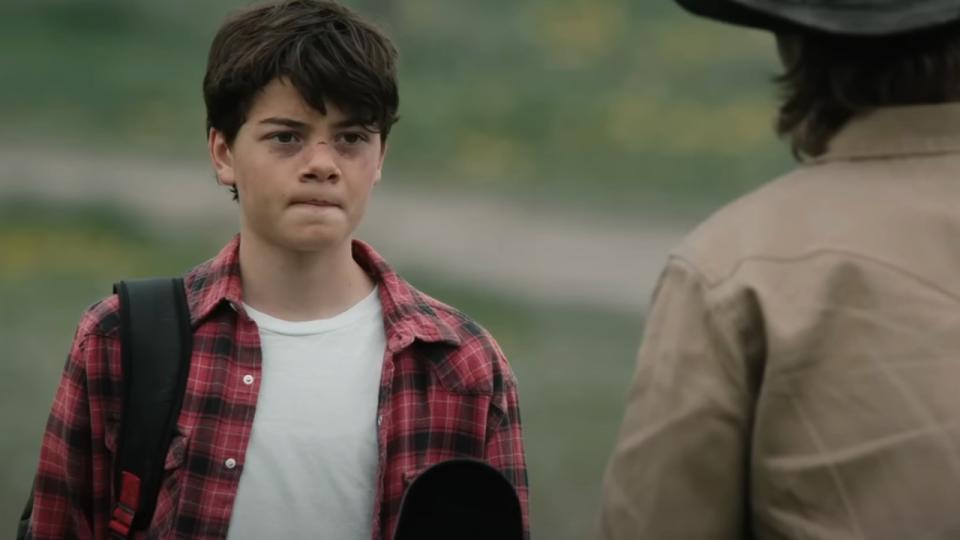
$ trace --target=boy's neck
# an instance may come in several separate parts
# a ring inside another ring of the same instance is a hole
[[[258,239],[255,235],[241,235],[239,254],[243,292],[243,301],[257,310],[282,320],[295,321],[315,320],[333,317],[345,311],[367,296],[373,289],[374,283],[352,257],[352,245],[349,239],[329,249],[311,252],[299,252],[281,248]]]

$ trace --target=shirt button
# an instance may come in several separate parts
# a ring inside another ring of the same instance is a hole
[[[246,374],[243,378],[243,383],[247,385],[252,385],[254,381],[254,377],[250,374]]]
[[[376,422],[378,426],[381,426],[382,424],[383,418],[381,414],[379,417],[378,415]]]
[[[235,459],[231,458],[230,458],[225,461],[224,465],[227,469],[232,470],[236,467],[237,463]]]

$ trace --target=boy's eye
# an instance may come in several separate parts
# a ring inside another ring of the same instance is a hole
[[[344,132],[339,135],[339,139],[348,145],[353,145],[365,142],[368,138],[365,134],[358,132]]]
[[[282,144],[289,144],[297,141],[298,139],[297,135],[293,132],[279,132],[270,135],[269,138],[274,140]]]

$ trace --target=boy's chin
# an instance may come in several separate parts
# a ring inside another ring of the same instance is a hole
[[[268,251],[282,251],[304,253],[320,253],[343,248],[345,243],[349,244],[353,236],[353,231],[342,224],[312,224],[308,225],[287,223],[291,226],[269,227],[242,227],[241,237],[250,235],[254,245],[260,245]]]
[[[301,231],[296,233],[284,235],[282,242],[282,247],[294,251],[306,253],[311,252],[323,252],[342,247],[344,243],[349,243],[352,235],[343,233],[345,231],[321,230],[315,231]]]

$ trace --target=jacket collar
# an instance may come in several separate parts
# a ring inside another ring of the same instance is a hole
[[[943,104],[919,105],[881,108],[852,120],[837,133],[830,142],[827,153],[811,161],[817,163],[832,161],[946,154],[960,152],[960,103],[945,103]]]

